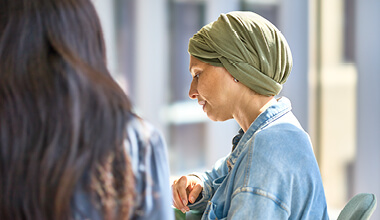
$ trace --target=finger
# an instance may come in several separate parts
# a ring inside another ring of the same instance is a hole
[[[178,209],[181,209],[179,205],[178,204],[178,203],[174,197],[173,196],[172,202],[173,206]],[[182,204],[182,203],[181,202],[181,204]]]
[[[178,209],[182,209],[183,207],[183,206],[180,196],[179,196],[177,188],[178,188],[176,184],[177,181],[175,181],[174,183],[173,181],[172,190],[172,198],[173,206],[177,208]]]
[[[177,198],[175,202],[176,204],[176,206],[175,207],[180,210],[184,213],[190,210],[189,207],[188,207],[182,204],[184,203],[182,202],[180,197],[178,193],[177,195]]]
[[[179,195],[181,201],[184,207],[185,206],[186,206],[188,202],[187,191],[187,177],[185,176],[183,176],[178,180],[177,185],[177,191]]]
[[[189,195],[189,199],[190,203],[194,203],[198,197],[201,192],[202,192],[203,188],[201,184],[196,184],[193,188]]]
[[[184,176],[180,178],[174,181],[173,180],[172,190],[173,200],[173,204],[175,207],[183,212],[189,211],[189,209],[185,204],[184,206],[184,201],[186,198],[186,204],[187,202],[187,192],[186,194],[187,178]],[[185,191],[184,196],[181,197],[180,193],[181,191]],[[185,197],[185,199],[181,199],[184,197]]]

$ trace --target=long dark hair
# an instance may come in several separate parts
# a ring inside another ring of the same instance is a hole
[[[105,47],[99,20],[96,12],[90,0],[0,0],[0,188],[0,219],[71,219],[74,211],[72,205],[73,195],[78,186],[91,196],[93,205],[99,209],[104,219],[115,219],[128,217],[131,204],[133,200],[133,177],[128,156],[124,148],[125,130],[126,124],[131,116],[130,104],[127,97],[108,72],[105,59]]]

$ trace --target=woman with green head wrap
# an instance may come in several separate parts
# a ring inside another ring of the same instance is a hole
[[[196,173],[181,177],[173,182],[172,189],[174,206],[183,212],[197,210],[203,213],[202,219],[328,219],[326,200],[319,170],[308,134],[303,129],[291,111],[290,101],[286,97],[275,98],[280,92],[290,73],[292,66],[292,56],[288,45],[284,37],[276,27],[264,18],[252,12],[231,12],[226,14],[221,14],[217,20],[205,26],[194,35],[189,41],[190,71],[193,78],[189,92],[190,98],[196,99],[211,120],[220,121],[235,119],[241,127],[239,134],[233,138],[233,148],[231,153],[217,162],[212,170],[204,173]]]

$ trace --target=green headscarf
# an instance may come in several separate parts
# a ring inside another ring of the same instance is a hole
[[[214,66],[225,67],[230,74],[251,89],[260,94],[269,96],[279,94],[291,70],[292,66],[292,57],[290,49],[284,37],[281,33],[272,23],[260,16],[252,12],[241,12],[238,11],[225,14],[221,14],[217,21],[211,23],[205,26],[189,40],[189,53],[196,58]]]

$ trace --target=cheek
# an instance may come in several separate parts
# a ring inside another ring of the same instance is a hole
[[[199,94],[205,98],[208,102],[216,104],[222,102],[225,98],[225,93],[224,89],[226,89],[222,86],[223,85],[216,82],[209,82],[211,83],[203,84],[198,86],[198,90]]]
[[[198,83],[198,93],[202,96],[206,98],[211,97],[209,96],[214,96],[215,92],[215,85],[213,83],[207,82],[201,82],[203,83]]]
[[[226,91],[226,90],[228,86],[226,82],[226,78],[222,75],[220,75],[224,73],[214,72],[210,72],[206,75],[204,75],[199,79],[197,87],[198,93],[210,102],[221,101],[225,99]]]
[[[197,89],[199,93],[199,94],[204,95],[202,94],[207,94],[208,92],[208,88],[206,84],[205,86],[202,82],[200,85],[199,83]]]

